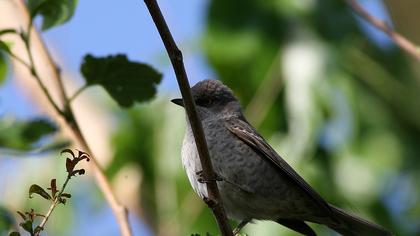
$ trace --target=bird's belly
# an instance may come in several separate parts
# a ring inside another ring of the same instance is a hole
[[[253,155],[257,155],[250,149],[245,149],[240,152],[244,153],[236,153],[229,155],[219,155],[214,152],[214,145],[218,145],[211,140],[207,140],[211,156],[213,166],[217,174],[221,176],[223,180],[217,183],[219,188],[223,203],[229,218],[238,220],[251,219],[277,219],[283,217],[287,218],[304,215],[306,211],[302,209],[302,192],[298,190],[267,161]],[[198,177],[197,172],[202,170],[198,154],[196,149],[195,142],[191,141],[192,135],[187,134],[184,140],[182,151],[182,162],[192,186],[196,193],[202,198],[208,196],[207,193],[206,185],[198,182]],[[233,150],[237,151],[240,149],[230,146],[236,144],[231,144],[225,147],[225,150],[217,153],[226,153]]]

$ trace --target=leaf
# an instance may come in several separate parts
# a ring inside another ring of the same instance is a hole
[[[75,155],[71,149],[65,149],[60,152],[61,155],[65,153],[69,153],[74,159],[75,157]]]
[[[3,231],[8,232],[13,225],[14,223],[14,218],[12,214],[10,213],[8,209],[2,206],[0,206],[0,233],[1,235]]]
[[[71,198],[71,194],[67,193],[63,193],[59,196],[66,198]]]
[[[119,55],[103,57],[95,57],[91,55],[86,55],[81,66],[81,72],[85,79],[88,86],[95,85],[101,85],[120,106],[126,108],[131,107],[136,102],[142,102],[150,100],[155,95],[157,84],[161,81],[162,75],[150,66],[142,63],[131,61],[124,55],[119,54]]]
[[[14,231],[15,232],[12,232],[8,235],[11,236],[20,236],[22,235],[18,232]]]
[[[7,73],[7,64],[4,54],[0,52],[0,85],[5,81]]]
[[[43,147],[46,143],[44,138],[52,134],[57,131],[56,126],[48,120],[39,118],[34,119],[26,121],[24,120],[19,120],[9,117],[7,117],[0,120],[0,147],[7,149],[15,149],[24,151],[28,151],[38,149]],[[48,150],[53,150],[51,149],[45,149]]]
[[[71,173],[73,170],[75,166],[75,164],[71,159],[67,158],[66,161],[66,171],[69,173]]]
[[[31,186],[29,190],[29,198],[32,198],[32,194],[34,194],[34,193],[39,195],[48,200],[51,200],[51,196],[41,187],[38,185],[35,184],[31,185]]]
[[[32,226],[33,221],[29,220],[26,220],[26,221],[19,224],[24,230],[28,232],[32,235],[33,233],[33,224]]]
[[[51,190],[51,194],[53,199],[55,198],[57,192],[58,192],[56,184],[56,179],[52,179],[50,183],[50,188],[47,189]]]
[[[11,28],[5,28],[7,29],[0,30],[0,36],[4,34],[16,34],[17,32],[15,29]]]
[[[11,52],[9,47],[6,42],[5,42],[1,40],[0,41],[0,51],[3,51],[9,54],[11,53],[9,52]]]
[[[43,19],[42,26],[42,30],[46,30],[51,28],[62,24],[68,21],[73,15],[77,4],[77,0],[28,0],[28,7],[30,11],[31,18],[34,19],[38,15],[42,15]]]
[[[73,170],[75,171],[71,172],[71,176],[76,176],[76,174],[80,175],[84,175],[85,174],[85,170],[83,169],[79,169],[77,170]]]
[[[21,217],[23,220],[26,220],[27,218],[25,214],[20,211],[17,211],[17,212]]]
[[[44,119],[40,119],[36,120],[33,120],[29,122],[26,123],[23,128],[22,134],[25,140],[29,142],[33,142],[40,139],[42,137],[46,135],[51,134],[57,131],[57,129],[55,125],[49,121]]]

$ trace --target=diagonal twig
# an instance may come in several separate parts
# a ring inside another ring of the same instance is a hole
[[[415,58],[416,60],[420,61],[420,47],[409,40],[400,34],[394,31],[386,22],[375,17],[368,12],[355,0],[345,0],[350,7],[360,16],[370,23],[372,25],[389,36],[394,42],[398,46],[408,54]]]
[[[189,121],[193,132],[203,171],[204,179],[215,179],[215,174],[211,162],[201,122],[198,118],[194,101],[192,97],[188,80],[183,61],[182,53],[178,48],[173,38],[164,18],[156,1],[157,0],[144,0],[145,3],[158,30],[168,54],[172,64],[182,96]],[[210,181],[206,184],[208,195],[208,200],[205,201],[212,210],[217,222],[222,235],[233,236],[232,231],[227,219],[220,196],[216,181]]]

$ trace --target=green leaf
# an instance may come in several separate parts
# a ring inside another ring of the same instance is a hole
[[[101,85],[120,106],[127,108],[132,106],[136,102],[142,102],[150,100],[155,95],[157,84],[161,81],[162,75],[150,66],[142,63],[131,61],[124,55],[119,55],[103,57],[95,57],[91,55],[86,55],[81,66],[81,71],[86,81],[87,85]]]
[[[31,220],[26,220],[26,221],[19,224],[24,230],[28,232],[32,235],[33,233],[33,224],[32,226],[33,221]]]
[[[1,40],[0,41],[0,52],[3,51],[9,54],[11,53],[9,52],[11,52],[9,47],[6,42],[5,42]]]
[[[5,208],[1,206],[0,207],[0,235],[5,232],[8,232],[13,225],[14,223],[14,218],[12,214]]]
[[[38,118],[27,121],[17,120],[11,117],[5,117],[2,119],[0,119],[0,146],[3,150],[14,149],[24,151],[37,150],[37,152],[44,152],[48,151],[55,150],[54,148],[62,148],[64,143],[61,140],[58,144],[56,139],[46,143],[45,137],[54,133],[57,129],[55,125],[46,119],[42,119]]]
[[[43,19],[42,30],[46,30],[51,28],[62,24],[68,21],[73,15],[77,4],[77,0],[28,0],[28,7],[30,11],[31,18],[34,19],[38,15],[42,15]]]
[[[38,185],[35,184],[31,185],[31,186],[29,190],[29,198],[32,198],[32,194],[37,194],[48,200],[51,200],[51,197],[48,192],[47,192],[41,187]]]
[[[7,73],[7,63],[3,53],[0,52],[0,85],[5,81]]]
[[[8,235],[11,236],[20,236],[22,235],[18,232],[14,231],[15,232],[12,232]]]

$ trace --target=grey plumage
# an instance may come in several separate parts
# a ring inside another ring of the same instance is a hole
[[[262,220],[272,220],[303,234],[308,235],[315,235],[311,228],[303,222],[307,221],[325,225],[344,235],[393,235],[388,231],[380,226],[346,213],[342,210],[329,204],[286,163],[255,130],[246,120],[242,114],[240,104],[228,87],[216,80],[207,80],[197,83],[192,89],[193,97],[197,105],[197,110],[202,123],[214,169],[221,180],[217,182],[228,217],[239,221]],[[196,193],[202,197],[208,196],[205,184],[199,182],[197,172],[201,171],[201,166],[190,126],[188,123],[182,149],[182,161],[191,184]],[[182,101],[178,99],[175,103],[182,105]]]

